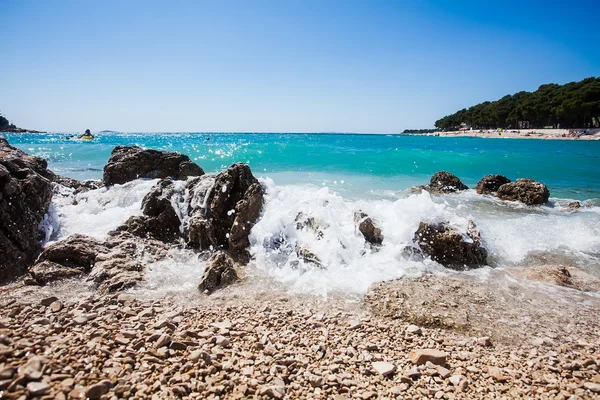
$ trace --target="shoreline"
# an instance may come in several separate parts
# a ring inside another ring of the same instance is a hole
[[[588,129],[593,134],[579,135],[577,132],[582,132],[583,129],[572,130],[566,129],[534,129],[512,130],[508,130],[500,132],[492,130],[453,131],[441,132],[427,135],[429,136],[437,136],[439,133],[439,137],[460,137],[483,138],[508,139],[532,139],[555,140],[600,140],[600,129]],[[568,136],[570,135],[578,135],[580,136]]]

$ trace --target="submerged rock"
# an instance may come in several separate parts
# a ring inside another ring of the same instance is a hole
[[[459,191],[468,189],[457,176],[445,171],[436,172],[431,178],[429,185],[424,186],[423,188],[428,191],[432,193],[453,193]]]
[[[199,284],[198,289],[203,292],[210,294],[216,290],[231,284],[239,280],[235,267],[235,262],[226,252],[220,251],[213,254],[210,259]]]
[[[433,224],[429,224],[421,222],[414,236],[414,241],[421,249],[426,254],[430,256],[434,261],[438,262],[446,267],[459,270],[479,267],[486,264],[487,258],[487,251],[481,244],[479,233],[476,229],[474,224],[470,221],[467,233],[463,235],[447,223]]]
[[[475,188],[476,192],[479,194],[492,194],[496,193],[501,186],[507,183],[512,182],[504,176],[495,174],[497,175],[487,175],[482,178],[478,183]]]
[[[529,179],[520,178],[513,182],[502,185],[498,190],[497,195],[499,199],[506,200],[519,201],[527,205],[538,205],[546,203],[549,199],[550,193],[547,187],[543,183]]]
[[[188,156],[178,153],[145,149],[135,146],[117,146],[113,150],[107,164],[104,168],[104,181],[105,185],[122,184],[140,178],[165,178],[169,177],[174,179],[183,180],[192,176],[199,176],[204,175],[204,171],[196,164],[190,160]]]
[[[20,150],[9,145],[6,139],[0,137],[0,282],[5,282],[25,273],[28,267],[34,262],[41,250],[38,242],[41,235],[39,226],[47,211],[52,197],[52,185],[51,180],[54,175],[48,170],[46,161],[40,158],[29,155]]]
[[[380,228],[376,226],[372,219],[365,213],[361,211],[356,211],[354,217],[355,221],[358,225],[358,229],[365,239],[368,242],[374,245],[381,245],[384,237]]]
[[[582,207],[581,203],[578,201],[573,201],[568,204],[567,207],[568,208],[572,210],[576,210]]]

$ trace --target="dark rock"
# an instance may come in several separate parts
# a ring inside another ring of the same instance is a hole
[[[445,171],[441,171],[435,173],[430,180],[430,184],[423,188],[433,193],[452,193],[454,192],[468,189],[457,176]]]
[[[550,193],[546,185],[534,180],[521,178],[516,180],[515,182],[507,183],[501,186],[498,190],[497,195],[499,199],[506,200],[519,201],[527,205],[537,205],[546,203],[549,199]]]
[[[358,225],[358,229],[361,233],[367,242],[376,245],[381,245],[384,238],[382,234],[381,229],[376,226],[371,218],[365,213],[361,211],[359,211],[354,214],[355,221]]]
[[[500,187],[504,184],[512,182],[504,176],[500,175],[486,175],[479,181],[475,188],[476,192],[479,194],[492,194],[497,192]]]
[[[28,272],[32,279],[29,282],[42,285],[56,281],[77,276],[82,274],[82,270],[77,268],[66,267],[50,261],[43,261],[30,268]]]
[[[581,203],[578,201],[572,201],[574,202],[570,202],[567,206],[567,208],[574,210],[581,208]]]
[[[295,245],[295,251],[299,259],[303,261],[304,263],[311,264],[321,269],[325,268],[321,260],[317,255],[312,252],[307,248],[299,245]],[[291,262],[291,265],[294,267],[298,266],[299,262]]]
[[[212,255],[208,262],[208,264],[199,284],[199,290],[209,294],[213,292],[217,289],[231,284],[235,282],[239,279],[235,269],[235,264],[232,258],[225,252],[220,251]]]
[[[91,180],[81,181],[61,176],[55,175],[53,182],[58,184],[69,188],[74,189],[74,194],[82,193],[91,190],[95,190],[104,187],[104,182],[100,180]]]
[[[137,236],[144,238],[153,238],[166,242],[173,242],[182,236],[180,229],[181,225],[181,221],[172,205],[171,200],[175,198],[177,193],[173,181],[169,179],[164,179],[154,186],[150,192],[145,197],[142,204],[143,216],[131,216],[123,227],[118,228],[118,231],[126,230]]]
[[[191,161],[188,156],[178,153],[145,149],[135,146],[117,146],[113,150],[107,164],[104,168],[104,182],[106,185],[121,184],[140,178],[171,178],[180,180],[184,180],[191,176],[199,176],[204,175],[204,171],[196,164]]]
[[[41,236],[39,225],[48,209],[52,195],[51,172],[47,170],[47,164],[45,160],[25,153],[9,145],[5,138],[0,137],[0,282],[5,282],[11,280],[24,273],[37,257],[41,250],[39,243]]]
[[[247,165],[237,162],[215,177],[213,185],[208,179],[196,180],[188,186],[191,196],[188,227],[188,246],[203,249],[220,249],[238,252],[245,248],[249,245],[248,236],[252,227],[259,216],[263,203],[263,190]]]
[[[414,241],[424,253],[430,256],[434,261],[438,262],[446,267],[459,270],[466,269],[475,268],[486,264],[487,256],[487,251],[481,244],[479,233],[474,224],[470,221],[468,230],[465,236],[455,229],[450,227],[448,223],[432,224],[421,222],[414,236]]]
[[[79,234],[74,234],[62,241],[54,243],[47,247],[43,252],[40,259],[50,261],[59,264],[65,267],[75,268],[87,273],[90,271],[95,262],[98,255],[107,253],[108,249],[100,242],[95,239],[85,235]]]
[[[235,218],[230,231],[229,242],[229,247],[231,250],[240,251],[247,248],[250,244],[248,238],[250,231],[260,214],[263,204],[263,189],[259,183],[252,183],[245,192],[243,198],[235,205]]]

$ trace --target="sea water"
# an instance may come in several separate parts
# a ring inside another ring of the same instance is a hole
[[[115,145],[132,145],[185,153],[208,173],[219,172],[235,162],[247,162],[266,189],[265,204],[260,220],[251,231],[252,274],[268,278],[290,291],[326,295],[331,292],[364,293],[373,282],[425,272],[448,273],[444,268],[429,259],[406,259],[402,250],[411,243],[420,221],[433,222],[447,221],[465,231],[470,219],[481,229],[482,240],[489,253],[488,266],[475,272],[484,276],[488,270],[549,264],[572,265],[600,277],[600,142],[511,139],[456,138],[398,135],[319,134],[144,133],[133,134],[106,133],[97,135],[93,141],[67,139],[67,134],[6,134],[9,142],[27,152],[45,158],[53,172],[77,179],[98,179]],[[101,238],[132,215],[140,214],[141,201],[155,181],[140,180],[76,195],[67,190],[55,196],[46,222],[48,243],[78,232]],[[545,206],[531,207],[476,194],[473,190],[442,196],[411,192],[410,187],[427,183],[431,175],[440,170],[453,172],[472,188],[485,174],[502,174],[511,179],[526,177],[545,182],[551,193],[551,201]],[[204,265],[192,251],[177,250],[165,260],[149,265],[148,283],[153,289],[191,290],[201,275]],[[385,237],[381,248],[370,248],[356,229],[353,213],[360,209],[371,216],[381,228]],[[296,259],[296,246],[308,249],[320,259],[321,267]],[[314,218],[319,232],[295,229],[299,213]],[[575,212],[565,207],[571,200],[579,200],[586,206]]]

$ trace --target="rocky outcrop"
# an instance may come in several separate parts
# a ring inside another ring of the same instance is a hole
[[[62,241],[57,242],[47,247],[40,257],[40,261],[30,269],[26,283],[42,285],[53,281],[83,274],[88,274],[88,280],[94,282],[101,290],[110,292],[134,286],[143,280],[144,272],[144,260],[157,260],[163,259],[168,250],[168,246],[160,241],[152,240],[144,240],[128,232],[119,232],[110,236],[103,242],[84,235],[75,234]]]
[[[182,237],[181,226],[181,221],[173,206],[172,201],[183,200],[181,191],[176,188],[174,182],[170,179],[164,179],[154,186],[148,194],[144,197],[142,204],[143,216],[131,216],[126,223],[117,230],[120,231],[125,230],[137,236],[144,238],[151,238],[170,243]]]
[[[234,283],[239,280],[235,267],[235,262],[226,252],[220,251],[213,254],[210,259],[199,284],[198,289],[206,294],[210,294],[218,289]]]
[[[190,203],[188,229],[188,245],[194,248],[219,250],[229,250],[234,255],[243,253],[249,244],[248,239],[251,229],[258,218],[263,204],[263,189],[246,164],[236,163],[231,166],[225,171],[217,175],[212,183],[206,179],[200,179],[190,183],[189,188],[192,197]]]
[[[507,183],[501,186],[498,190],[497,195],[499,199],[506,200],[519,201],[527,205],[538,205],[546,203],[549,199],[550,193],[547,187],[542,183],[534,180],[521,178],[516,180],[515,182]]]
[[[196,164],[190,160],[188,156],[178,153],[145,149],[135,146],[117,146],[113,150],[107,164],[104,168],[104,182],[106,185],[121,184],[140,178],[171,178],[179,180],[183,180],[193,176],[199,176],[204,175],[204,171]]]
[[[503,185],[511,182],[509,179],[502,175],[496,175],[487,175],[482,178],[478,183],[475,188],[476,192],[479,194],[495,194],[499,189]]]
[[[376,226],[372,219],[365,213],[361,211],[357,211],[354,215],[355,223],[359,224],[358,225],[358,229],[368,243],[375,245],[381,245],[384,238],[380,228]]]
[[[414,236],[414,241],[426,255],[431,256],[432,260],[438,262],[448,268],[460,270],[479,267],[486,264],[487,258],[487,250],[482,246],[479,233],[474,224],[470,221],[466,234],[462,234],[452,227],[447,223],[431,224],[421,222]]]
[[[422,187],[429,192],[438,194],[453,193],[459,191],[468,189],[457,176],[445,171],[441,171],[435,173],[430,180],[430,184]]]
[[[52,195],[51,172],[47,170],[47,164],[45,160],[27,154],[9,145],[6,139],[0,137],[0,282],[5,282],[11,280],[24,273],[37,257],[41,250],[39,241],[42,237],[39,229],[39,225],[48,209]]]

